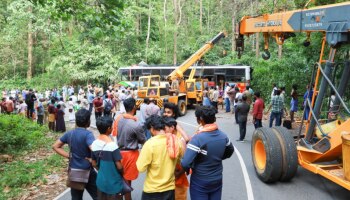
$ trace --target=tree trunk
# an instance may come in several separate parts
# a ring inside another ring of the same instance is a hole
[[[232,52],[235,52],[236,44],[236,39],[235,41],[236,37],[235,22],[236,15],[235,12],[236,14],[235,10],[232,15]]]
[[[178,29],[177,22],[177,6],[178,8],[177,4],[177,0],[173,0],[174,8],[174,23],[175,27],[174,34],[174,41],[173,58],[173,65],[176,66],[177,62],[177,27]]]
[[[166,8],[167,2],[167,0],[164,0],[163,9],[164,25],[164,34],[165,50],[165,63],[168,63],[168,50],[167,35],[167,8],[166,10],[167,6]]]
[[[202,0],[199,0],[200,6],[200,33],[202,33],[202,23],[203,9]]]
[[[140,16],[139,13],[136,13],[135,27],[136,35],[139,36],[140,34],[140,22],[139,24],[140,20]],[[138,0],[136,0],[136,6],[138,6]]]
[[[207,33],[210,33],[210,8],[211,10],[210,5],[210,0],[208,1],[208,5],[207,10],[208,10],[207,17]]]
[[[147,64],[148,54],[149,42],[150,34],[151,18],[151,0],[149,0],[148,16],[148,28],[147,32],[146,45],[146,62]]]
[[[232,52],[235,52],[236,48],[236,18],[237,8],[236,1],[234,0],[233,3],[232,19],[232,43],[231,41],[232,45]]]
[[[182,11],[181,0],[178,0],[178,10],[179,16],[177,22],[177,27],[181,24],[182,18]]]
[[[256,51],[255,47],[256,47],[255,41],[256,41],[255,35],[257,34],[252,34],[251,38],[252,42],[252,51]],[[254,10],[253,6],[254,8],[253,4],[254,5],[252,0],[250,2],[250,15],[253,16],[254,15],[253,11],[254,13],[253,8]]]
[[[260,55],[259,48],[260,48],[259,45],[259,33],[254,34],[256,35],[256,46],[255,50],[256,54],[256,58],[259,58],[259,53]]]
[[[282,57],[282,55],[283,45],[278,45],[278,58],[281,59]]]
[[[32,78],[33,74],[33,43],[32,26],[32,19],[29,19],[28,26],[28,62],[27,79],[30,80]],[[32,8],[30,5],[27,12],[32,13]]]

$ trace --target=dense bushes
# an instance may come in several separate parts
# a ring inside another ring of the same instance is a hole
[[[45,143],[45,132],[47,132],[47,127],[40,126],[21,116],[15,115],[0,115],[0,153],[16,153],[22,150],[29,150],[41,145]]]

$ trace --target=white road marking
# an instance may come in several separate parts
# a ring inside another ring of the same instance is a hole
[[[185,125],[191,126],[197,128],[199,126],[197,125],[198,126],[188,123],[181,121],[177,120],[175,121],[179,122],[183,124],[187,124]]]
[[[66,193],[70,192],[70,188],[68,188],[59,195],[55,198],[52,200],[58,200],[65,195],[66,195]]]
[[[241,154],[237,148],[238,147],[235,147],[235,151],[237,155],[238,159],[239,160],[243,175],[245,181],[245,185],[246,187],[248,200],[254,200],[254,196],[253,194],[252,187],[248,173],[246,166],[242,157]],[[177,122],[179,122],[186,125],[194,127],[199,127],[197,126],[192,124],[177,120]]]
[[[245,182],[247,193],[248,200],[254,200],[253,191],[252,192],[252,187],[249,176],[247,170],[246,166],[242,157],[240,153],[236,147],[235,146],[235,151],[239,160],[242,170],[245,181]]]

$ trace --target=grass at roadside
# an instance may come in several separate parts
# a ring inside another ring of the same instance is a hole
[[[16,198],[24,192],[24,188],[32,186],[37,186],[41,184],[45,184],[47,181],[45,176],[50,174],[63,168],[66,164],[66,162],[63,158],[56,154],[54,154],[42,160],[34,161],[35,162],[16,161],[9,163],[4,163],[0,165],[0,192],[0,199],[5,199]]]
[[[40,147],[44,146],[47,141],[46,137],[45,137],[48,130],[47,126],[41,126],[34,122],[24,117],[17,115],[5,115],[1,114],[0,117],[0,154],[6,154],[17,155],[29,150],[34,150]]]
[[[20,116],[14,115],[0,115],[0,155],[6,155],[10,156],[12,161],[8,162],[0,161],[0,199],[17,199],[31,187],[46,184],[47,181],[46,176],[61,170],[66,166],[67,162],[60,156],[52,153],[51,146],[54,142],[61,134],[51,133],[48,130],[47,126],[40,126],[33,122]]]

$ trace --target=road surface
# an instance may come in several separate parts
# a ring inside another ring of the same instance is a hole
[[[252,162],[251,153],[251,147],[250,142],[254,128],[252,124],[248,122],[247,129],[246,143],[240,143],[235,141],[239,136],[239,130],[238,125],[234,123],[234,116],[221,110],[217,116],[217,121],[219,128],[227,134],[235,146],[235,153],[231,158],[224,161],[222,200],[271,200],[305,200],[309,199],[326,200],[346,200],[350,199],[350,191],[347,190],[335,184],[320,176],[314,174],[299,167],[297,174],[290,182],[283,183],[279,182],[272,184],[266,184],[260,181],[256,176]],[[189,110],[186,116],[178,118],[178,120],[187,133],[192,134],[196,129],[196,122],[193,110]],[[144,179],[144,174],[140,174],[139,178],[133,182],[133,186],[134,190],[132,194],[134,200],[141,199],[142,188]],[[70,200],[70,191],[67,191],[59,196],[58,200]],[[84,193],[84,200],[90,200],[88,193]],[[92,126],[95,124],[94,119],[92,119]]]

